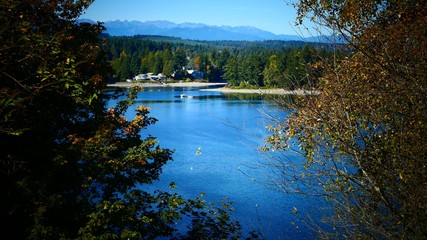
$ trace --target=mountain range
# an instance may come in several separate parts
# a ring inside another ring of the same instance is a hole
[[[226,26],[215,26],[198,23],[184,23],[178,24],[168,21],[147,21],[145,22],[137,21],[116,20],[104,22],[104,26],[107,28],[106,33],[112,36],[124,36],[147,35],[151,35],[175,37],[185,39],[211,41],[224,40],[247,41],[278,40],[295,41],[324,42],[329,38],[325,36],[305,38],[295,35],[287,35],[281,34],[279,35],[253,27],[247,26],[240,26],[236,27]],[[94,23],[94,21],[87,19],[80,19],[79,22],[89,22]]]

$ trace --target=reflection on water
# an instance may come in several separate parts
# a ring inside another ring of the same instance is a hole
[[[159,120],[156,124],[144,130],[142,137],[152,135],[158,139],[161,147],[175,149],[172,161],[165,165],[160,179],[148,188],[156,189],[169,190],[169,182],[175,182],[177,186],[177,192],[187,198],[194,198],[202,192],[206,193],[205,198],[208,202],[217,201],[226,196],[234,203],[235,216],[242,224],[244,231],[257,229],[268,239],[309,239],[313,238],[307,226],[296,219],[292,209],[295,207],[301,210],[314,211],[318,204],[300,196],[288,195],[273,191],[258,183],[269,181],[268,176],[272,170],[264,166],[260,167],[259,163],[263,161],[263,157],[259,154],[258,149],[267,133],[265,126],[269,123],[268,115],[283,117],[287,114],[270,101],[262,100],[258,94],[224,94],[220,92],[209,92],[201,91],[197,88],[151,88],[139,93],[135,106],[142,105],[150,107],[152,116]],[[135,113],[132,109],[126,117],[130,120]],[[182,94],[187,95],[181,99]]]

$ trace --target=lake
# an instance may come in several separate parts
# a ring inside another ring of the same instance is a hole
[[[309,239],[314,238],[308,226],[297,218],[293,212],[293,207],[311,212],[311,217],[316,218],[317,203],[303,196],[289,195],[269,189],[259,182],[267,182],[271,169],[261,164],[264,160],[258,149],[267,134],[266,125],[269,121],[267,115],[276,115],[280,117],[285,117],[287,113],[275,105],[272,101],[262,100],[256,95],[226,95],[220,92],[204,91],[200,88],[184,88],[160,87],[156,88],[147,88],[139,94],[135,106],[141,105],[151,107],[151,115],[159,120],[155,125],[149,126],[144,134],[150,134],[158,139],[160,147],[175,149],[173,160],[164,166],[160,180],[153,184],[153,189],[167,190],[170,182],[175,182],[177,186],[177,192],[187,198],[194,198],[204,191],[207,202],[217,201],[226,197],[233,203],[235,218],[241,222],[244,232],[251,230],[258,230],[267,239]],[[132,109],[127,117],[131,118],[134,111]]]

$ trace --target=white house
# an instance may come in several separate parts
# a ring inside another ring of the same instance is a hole
[[[165,80],[168,78],[166,76],[161,73],[160,72],[157,76],[159,80]]]
[[[148,73],[144,74],[139,74],[132,79],[135,80],[152,80],[156,81],[161,80],[166,80],[167,78],[166,76],[161,73],[160,73],[156,75],[152,73]]]
[[[149,78],[150,77],[146,74],[140,74],[136,76],[132,79],[137,80],[148,80]]]

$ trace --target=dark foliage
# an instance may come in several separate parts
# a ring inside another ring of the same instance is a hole
[[[1,0],[0,9],[0,90],[0,186],[2,194],[0,205],[1,232],[5,236],[11,236],[15,239],[111,239],[115,238],[138,239],[152,239],[159,237],[214,236],[218,238],[241,238],[240,225],[229,217],[230,208],[226,205],[214,208],[206,205],[202,199],[186,200],[175,193],[159,191],[148,193],[141,187],[159,178],[162,167],[172,158],[172,151],[158,146],[155,137],[141,138],[140,132],[157,121],[149,115],[149,109],[142,106],[135,109],[134,118],[129,120],[124,118],[138,89],[132,89],[124,99],[119,101],[116,107],[108,109],[104,107],[108,97],[102,93],[111,71],[107,61],[107,53],[103,51],[106,41],[98,38],[104,28],[99,24],[76,24],[75,20],[92,1],[71,1],[65,0],[43,1],[23,1]],[[176,226],[184,217],[189,219],[189,233],[177,233]]]

